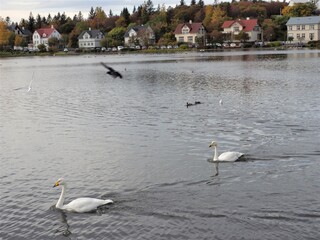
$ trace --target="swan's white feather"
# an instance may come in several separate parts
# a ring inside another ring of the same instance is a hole
[[[97,207],[108,204],[113,203],[113,201],[109,199],[105,200],[101,199],[89,198],[78,198],[65,205],[63,205],[61,209],[66,210],[72,212],[76,212],[81,213],[94,211],[98,208]]]
[[[232,162],[237,160],[242,156],[245,154],[238,152],[225,152],[221,154],[220,154],[218,158],[218,161],[227,161]]]

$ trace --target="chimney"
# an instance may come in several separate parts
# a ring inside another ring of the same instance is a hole
[[[51,26],[52,30],[54,28],[52,24]]]
[[[91,31],[91,27],[89,27],[89,31]]]
[[[246,20],[250,20],[250,17],[247,17]]]
[[[189,24],[192,24],[192,20],[189,20]]]

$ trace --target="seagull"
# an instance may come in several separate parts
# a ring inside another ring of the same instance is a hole
[[[107,73],[108,74],[114,78],[115,78],[119,77],[122,78],[122,75],[118,72],[116,71],[112,68],[106,65],[105,63],[101,62],[101,66],[102,65],[109,70]]]
[[[31,87],[33,79],[32,79],[29,84],[27,92],[31,91],[32,87]]]
[[[32,88],[32,84],[34,76],[34,72],[33,72],[31,81],[30,82],[27,89],[27,92],[30,92]],[[21,87],[13,89],[14,90],[19,90],[26,89],[26,87]]]

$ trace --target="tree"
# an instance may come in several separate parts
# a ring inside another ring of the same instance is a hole
[[[201,8],[204,7],[204,1],[203,0],[199,0],[197,5],[201,7]]]
[[[108,32],[107,36],[107,40],[109,44],[109,46],[118,46],[123,44],[124,37],[125,31],[126,33],[126,28],[122,27],[115,27],[109,32]]]
[[[95,17],[95,12],[92,6],[89,13],[88,19],[91,20]]]
[[[1,20],[0,18],[0,48],[4,48],[3,47],[8,45],[9,44],[10,32],[7,28],[7,26],[6,22],[2,21]]]
[[[295,4],[292,6],[288,6],[286,7],[282,10],[282,14],[285,16],[293,17],[297,17],[312,16],[315,11],[316,11],[317,7],[314,3],[310,2],[306,3],[301,3]]]
[[[33,33],[35,29],[35,20],[33,16],[32,12],[30,12],[28,24],[28,29]]]
[[[125,7],[124,7],[120,15],[121,16],[124,18],[125,25],[128,26],[130,23],[130,14],[127,8]]]
[[[20,35],[16,35],[15,37],[14,46],[25,46],[26,44],[26,43],[25,39],[21,36]]]
[[[243,30],[238,33],[240,34],[235,35],[235,39],[238,40],[242,41],[240,42],[245,42],[249,40],[250,38],[248,34],[244,31]]]
[[[45,45],[44,44],[40,44],[36,47],[38,48],[40,52],[46,52],[47,49]]]
[[[40,15],[38,14],[37,16],[35,25],[37,29],[38,29],[42,27],[42,20]]]
[[[185,5],[185,1],[184,0],[180,0],[180,6],[184,6]]]
[[[145,2],[145,7],[147,12],[149,15],[153,13],[154,12],[154,8],[153,4],[151,0],[147,0],[146,4]]]
[[[190,6],[191,5],[192,6],[196,4],[196,1],[195,0],[191,0]]]

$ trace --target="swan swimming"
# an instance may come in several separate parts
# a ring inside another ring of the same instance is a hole
[[[239,160],[240,160],[240,158],[244,156],[244,154],[240,152],[225,152],[221,154],[218,157],[217,147],[217,143],[214,141],[213,140],[209,146],[214,148],[214,154],[213,161],[217,161],[232,162]]]
[[[65,205],[64,204],[63,205],[66,191],[66,183],[63,178],[59,178],[55,183],[53,187],[62,186],[62,191],[59,199],[56,205],[56,208],[67,211],[74,212],[82,213],[96,211],[97,207],[108,204],[112,203],[114,202],[110,199],[102,200],[104,199],[88,198],[89,197],[82,198],[78,198]]]

